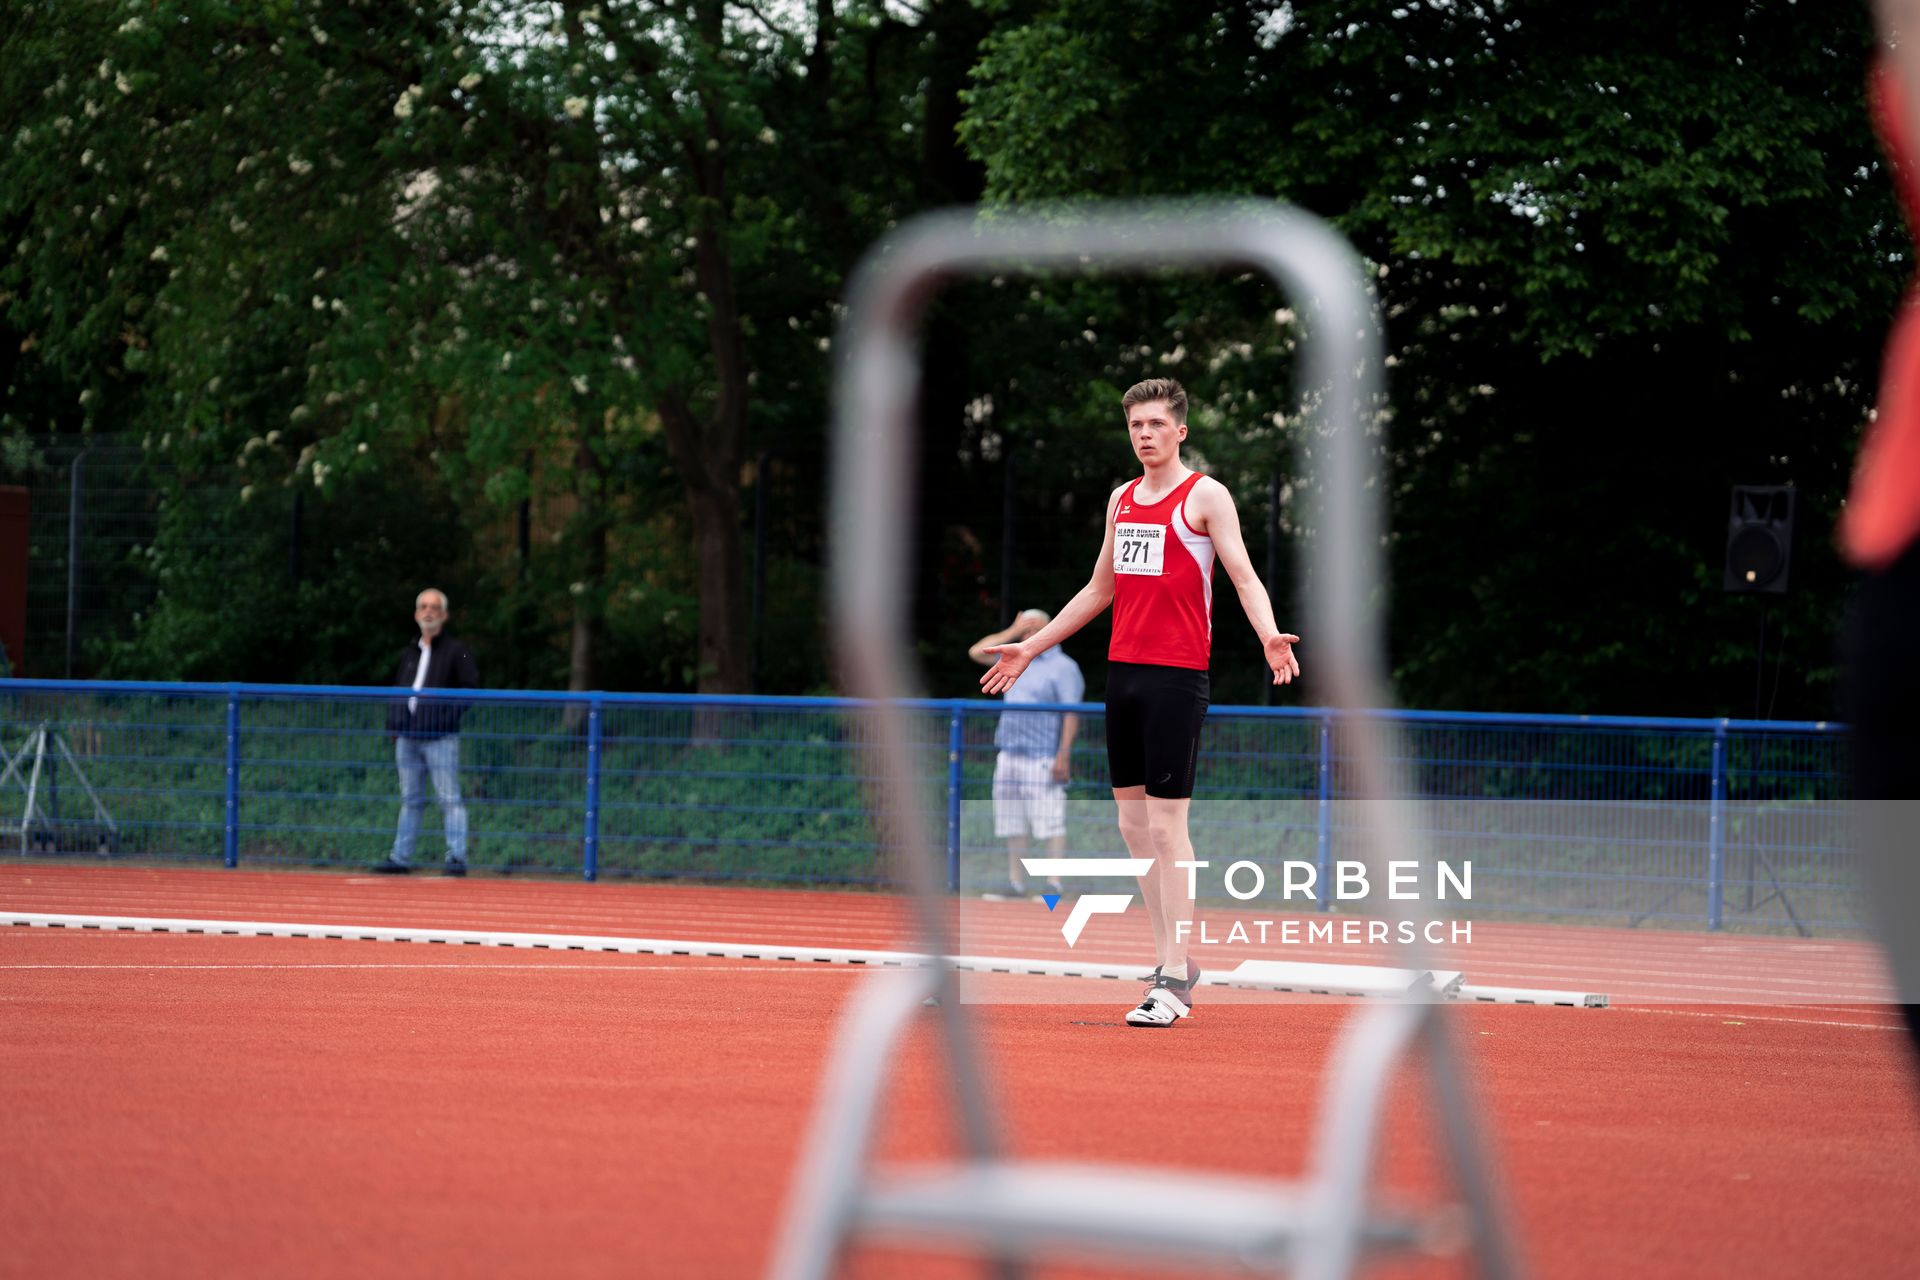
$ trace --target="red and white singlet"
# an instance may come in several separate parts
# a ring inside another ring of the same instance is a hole
[[[1195,532],[1185,518],[1184,503],[1202,475],[1196,471],[1158,502],[1145,506],[1134,499],[1141,480],[1135,480],[1123,493],[1114,518],[1114,574],[1113,625],[1109,655],[1110,661],[1207,670],[1210,662],[1213,545],[1209,537]]]

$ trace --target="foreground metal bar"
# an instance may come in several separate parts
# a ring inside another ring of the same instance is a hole
[[[834,632],[849,691],[872,702],[866,717],[883,772],[881,809],[897,873],[913,891],[925,951],[942,958],[955,952],[924,801],[906,764],[909,733],[899,701],[916,691],[907,624],[909,515],[920,369],[917,329],[941,285],[962,274],[1254,265],[1274,279],[1306,321],[1299,395],[1307,410],[1302,438],[1316,438],[1308,611],[1317,671],[1337,709],[1356,713],[1388,705],[1377,592],[1381,522],[1367,430],[1378,408],[1384,344],[1358,261],[1342,239],[1317,218],[1276,205],[1229,201],[1057,210],[1050,216],[978,216],[963,210],[917,219],[878,244],[856,272],[842,333],[835,396],[830,588]],[[796,1183],[772,1274],[783,1280],[829,1275],[847,1239],[874,1233],[971,1248],[986,1257],[1023,1257],[1032,1248],[1086,1247],[1119,1228],[1113,1206],[1184,1194],[1165,1171],[1089,1179],[1072,1170],[999,1161],[973,1036],[947,967],[941,965],[938,1007],[969,1159],[911,1184],[872,1181],[864,1160],[843,1158],[871,1127],[869,1114],[839,1120],[831,1108],[887,1059],[898,1034],[865,998],[842,1040],[801,1177],[831,1177],[828,1188]],[[1228,1197],[1238,1209],[1198,1233],[1135,1213],[1123,1223],[1135,1253],[1199,1251],[1250,1266],[1290,1265],[1325,1280],[1348,1274],[1364,1248],[1390,1237],[1369,1215],[1368,1182],[1386,1084],[1412,1038],[1433,1021],[1430,985],[1403,1004],[1385,1006],[1349,1022],[1333,1077],[1312,1173],[1305,1183]],[[1409,790],[1396,775],[1395,729],[1385,718],[1354,713],[1341,721],[1365,821],[1369,862],[1421,861]],[[1466,1188],[1471,1240],[1485,1275],[1510,1275],[1507,1242],[1488,1186]],[[1459,1075],[1441,1075],[1435,1089],[1463,1118],[1446,1130],[1449,1143],[1479,1142]],[[1486,1163],[1477,1149],[1449,1153],[1459,1177],[1484,1177]]]

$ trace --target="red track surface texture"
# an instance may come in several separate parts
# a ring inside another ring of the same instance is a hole
[[[0,931],[0,1275],[755,1275],[762,1269],[812,1104],[821,1057],[860,971],[838,967],[372,943],[11,929]],[[1904,1039],[1885,1006],[1869,1003],[1629,1004],[1608,1010],[1466,1007],[1451,1010],[1483,1100],[1528,1270],[1541,1276],[1910,1276],[1920,1272],[1920,1095]],[[1191,1022],[1157,1034],[1124,1029],[1118,1016],[1133,993],[1113,983],[1065,983],[1062,1001],[978,1009],[1010,1145],[1020,1152],[1274,1174],[1297,1172],[1314,1122],[1321,1069],[1347,1007],[1333,1002],[1205,1004]],[[897,906],[882,898],[477,880],[373,882],[340,876],[19,866],[0,871],[0,909],[114,915],[351,923],[896,947],[903,942]],[[1773,957],[1817,959],[1825,1000],[1837,981],[1877,984],[1872,957],[1844,944],[1832,951],[1775,953],[1763,942],[1675,934],[1638,935],[1649,972],[1597,988],[1644,1001],[1680,988],[1752,985],[1739,946]],[[935,1156],[951,1147],[934,1056],[924,1034],[892,1091],[883,1147],[889,1155]],[[1419,1197],[1440,1185],[1429,1126],[1411,1083],[1400,1094],[1385,1135],[1385,1187]],[[1516,930],[1500,977],[1468,967],[1470,981],[1572,985],[1539,966],[1604,968],[1579,937],[1604,931]],[[857,1276],[982,1275],[979,1267],[864,1251],[848,1267]],[[1457,1261],[1397,1265],[1378,1274],[1440,1276],[1461,1273]]]

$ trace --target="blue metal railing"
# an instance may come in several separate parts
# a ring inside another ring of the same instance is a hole
[[[1474,865],[1474,912],[1828,932],[1862,927],[1843,821],[1843,735],[1834,724],[1392,711],[1408,756],[1396,763],[1408,788],[1423,798],[1433,856]],[[512,872],[878,885],[890,881],[871,807],[876,764],[854,701],[832,698],[462,691],[461,773],[477,866]],[[378,861],[390,847],[398,798],[386,711],[407,689],[275,685],[0,681],[0,848],[152,859],[221,859],[224,865],[338,866]],[[1338,859],[1358,855],[1339,716],[1314,708],[1214,707],[1203,738],[1192,826],[1201,857],[1311,861],[1324,888]],[[914,763],[941,815],[949,884],[969,888],[1005,865],[989,812],[997,700],[910,701]],[[1081,716],[1067,826],[1073,853],[1119,853],[1107,790],[1101,707],[1037,707]]]

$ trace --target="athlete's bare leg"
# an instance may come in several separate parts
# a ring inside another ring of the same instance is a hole
[[[1137,860],[1154,858],[1154,853],[1144,785],[1112,789],[1117,808],[1119,830],[1130,856]],[[1159,882],[1156,872],[1151,869],[1141,882],[1144,905],[1153,931],[1156,963],[1163,963],[1163,920],[1159,907]]]
[[[1187,979],[1186,952],[1191,943],[1191,927],[1195,912],[1195,902],[1188,890],[1188,871],[1175,864],[1194,859],[1188,826],[1190,798],[1163,798],[1148,795],[1145,799],[1156,864],[1150,876],[1158,880],[1158,895],[1162,917],[1159,959],[1166,977],[1177,980]]]
[[[1142,881],[1143,900],[1153,929],[1156,960],[1168,978],[1186,978],[1185,957],[1195,905],[1187,890],[1187,872],[1175,864],[1193,859],[1188,830],[1189,800],[1147,796],[1144,786],[1114,789],[1122,838],[1134,859],[1151,859],[1154,864]],[[1179,927],[1184,920],[1190,928],[1184,930]]]
[[[1007,837],[1009,857],[1008,870],[1009,883],[1016,888],[1025,886],[1027,876],[1021,860],[1030,854],[1030,841],[1026,833]]]

